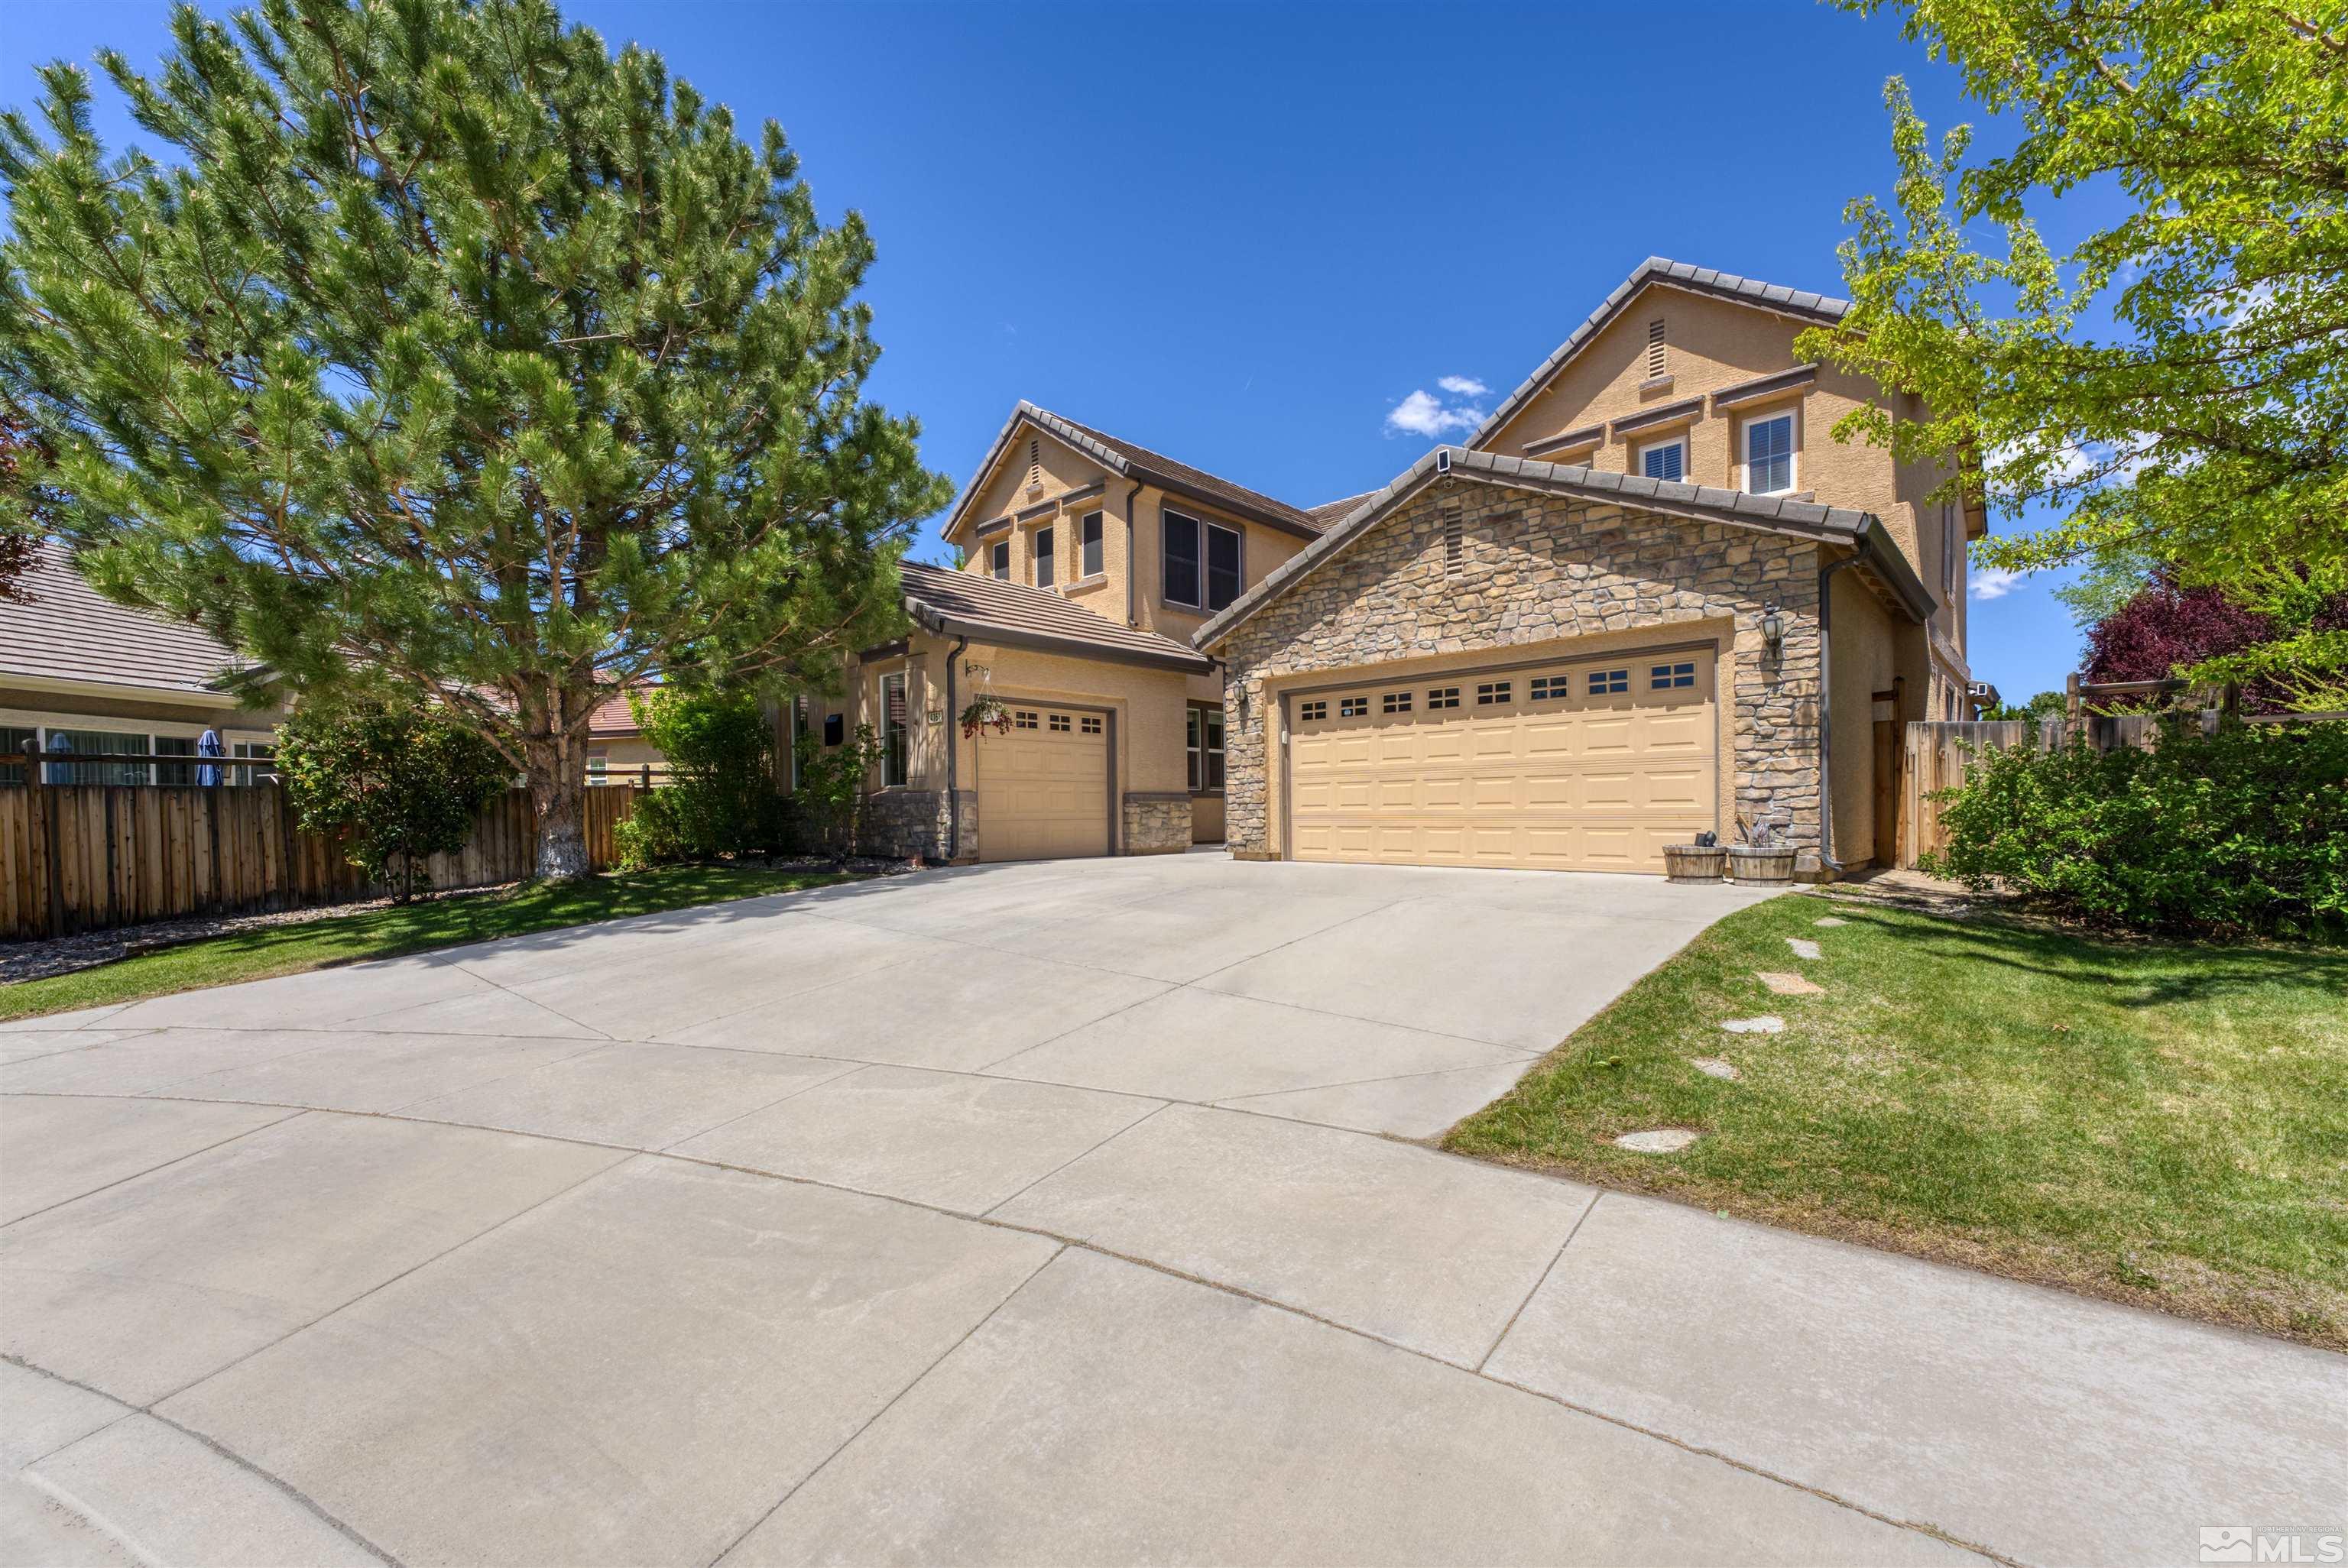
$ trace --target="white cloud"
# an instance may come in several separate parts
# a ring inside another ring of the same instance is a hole
[[[2024,574],[2019,571],[1994,568],[1982,568],[1971,572],[1969,579],[1969,596],[1974,600],[1983,601],[1997,600],[2007,595],[2017,587]]]
[[[1467,398],[1480,397],[1489,391],[1486,384],[1473,377],[1455,374],[1440,377],[1437,384],[1445,391],[1457,396]]]
[[[1472,430],[1482,423],[1486,412],[1473,405],[1449,405],[1422,388],[1414,391],[1386,414],[1385,424],[1388,434],[1413,434],[1432,439],[1454,432]]]

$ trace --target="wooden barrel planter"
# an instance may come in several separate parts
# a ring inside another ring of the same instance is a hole
[[[1759,847],[1738,845],[1726,850],[1728,880],[1735,885],[1784,885],[1793,881],[1796,852],[1792,847]]]
[[[1663,847],[1667,880],[1675,883],[1717,883],[1723,876],[1726,860],[1726,851],[1724,847],[1690,845],[1674,845]]]

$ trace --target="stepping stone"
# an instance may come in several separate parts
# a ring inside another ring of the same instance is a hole
[[[1819,918],[1814,922],[1814,926],[1824,928],[1833,928],[1846,926],[1849,923],[1841,917],[1828,917]]]
[[[1756,978],[1762,981],[1772,992],[1781,995],[1810,995],[1824,994],[1824,989],[1797,973],[1756,971]]]
[[[1818,959],[1822,958],[1822,951],[1818,944],[1813,940],[1788,937],[1786,940],[1797,958],[1803,959]]]
[[[1693,1065],[1705,1074],[1718,1079],[1733,1081],[1741,1078],[1741,1072],[1735,1065],[1722,1059],[1708,1057],[1691,1058]]]
[[[1642,1131],[1623,1134],[1613,1140],[1616,1146],[1634,1152],[1652,1153],[1665,1153],[1680,1152],[1696,1141],[1702,1134],[1691,1130],[1675,1128]]]
[[[1760,1015],[1754,1018],[1725,1020],[1720,1025],[1721,1030],[1739,1034],[1754,1033],[1771,1034],[1784,1031],[1785,1020],[1776,1015]]]

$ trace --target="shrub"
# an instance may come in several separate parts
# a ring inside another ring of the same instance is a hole
[[[2189,726],[2166,730],[2155,748],[2096,752],[2079,743],[2043,754],[2025,749],[1988,752],[1976,758],[1963,784],[1941,795],[1948,846],[1921,857],[1924,869],[1982,890],[1997,884],[2092,923],[2170,932],[2315,934],[2339,931],[2348,920],[2348,723],[2225,726],[2209,736]]]
[[[407,902],[429,885],[427,858],[463,848],[482,804],[511,783],[515,768],[485,739],[438,710],[394,697],[374,696],[339,706],[301,707],[280,731],[274,765],[303,828],[324,835],[348,834],[344,853],[374,883],[392,883],[397,902]]]
[[[633,867],[654,863],[792,849],[798,838],[788,801],[777,791],[774,775],[776,747],[773,723],[755,693],[747,692],[685,692],[655,688],[630,694],[631,708],[646,741],[663,753],[668,765],[668,783],[638,801],[630,818],[615,830],[621,864]]]
[[[800,736],[798,748],[798,797],[802,803],[810,836],[838,858],[851,855],[858,847],[868,781],[883,760],[883,750],[871,725],[863,723],[842,745],[824,746],[811,733]]]

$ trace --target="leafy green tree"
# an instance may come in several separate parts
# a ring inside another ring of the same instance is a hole
[[[1863,433],[1910,460],[1957,453],[1975,459],[1958,484],[2005,516],[2043,500],[2060,514],[2048,528],[1990,539],[1980,559],[2015,570],[2084,560],[2106,569],[2088,593],[2096,613],[2125,600],[2157,566],[2186,586],[2218,586],[2276,622],[2274,638],[2195,674],[2234,679],[2289,671],[2312,707],[2348,695],[2348,632],[2319,625],[2312,610],[2348,586],[2348,19],[2336,4],[2296,10],[2275,0],[1840,0],[1858,13],[1896,12],[1908,36],[1960,69],[1969,97],[2017,122],[2020,138],[2003,157],[1975,158],[1963,125],[1933,146],[1898,77],[1886,87],[1899,178],[1891,209],[1866,197],[1848,208],[1857,233],[1841,249],[1853,309],[1838,328],[1806,333],[1802,348],[1921,400],[1921,409],[1880,407],[1846,420],[1838,436]],[[2124,211],[2060,254],[2044,241],[2033,215],[2093,184],[2116,186]]]
[[[878,350],[858,291],[874,249],[857,215],[826,227],[776,125],[748,146],[732,120],[635,46],[614,54],[542,0],[270,0],[220,23],[186,5],[173,13],[171,56],[152,77],[108,51],[98,64],[174,159],[108,156],[91,130],[89,81],[67,64],[44,68],[46,137],[20,112],[0,118],[10,230],[0,244],[0,398],[27,413],[67,501],[57,528],[101,592],[205,625],[307,701],[383,671],[481,733],[525,778],[539,809],[538,872],[551,878],[585,874],[582,818],[589,717],[602,695],[654,671],[701,685],[768,678],[820,685],[844,656],[901,626],[895,566],[914,520],[943,504],[951,487],[918,462],[915,425],[862,397]]]
[[[510,785],[514,770],[486,739],[438,707],[419,704],[401,695],[366,695],[299,709],[279,732],[274,766],[303,828],[324,835],[348,834],[345,854],[373,883],[392,883],[402,904],[429,886],[427,857],[464,848],[481,806]]]
[[[630,693],[630,705],[644,740],[662,753],[668,768],[666,784],[639,800],[621,831],[622,847],[633,864],[782,849],[791,835],[789,814],[775,776],[777,749],[775,719],[755,692],[683,692],[664,686]]]
[[[2039,721],[2051,717],[2061,717],[2066,712],[2067,700],[2064,692],[2042,691],[2022,704],[2003,703],[1983,713],[1984,719],[2001,721]]]

